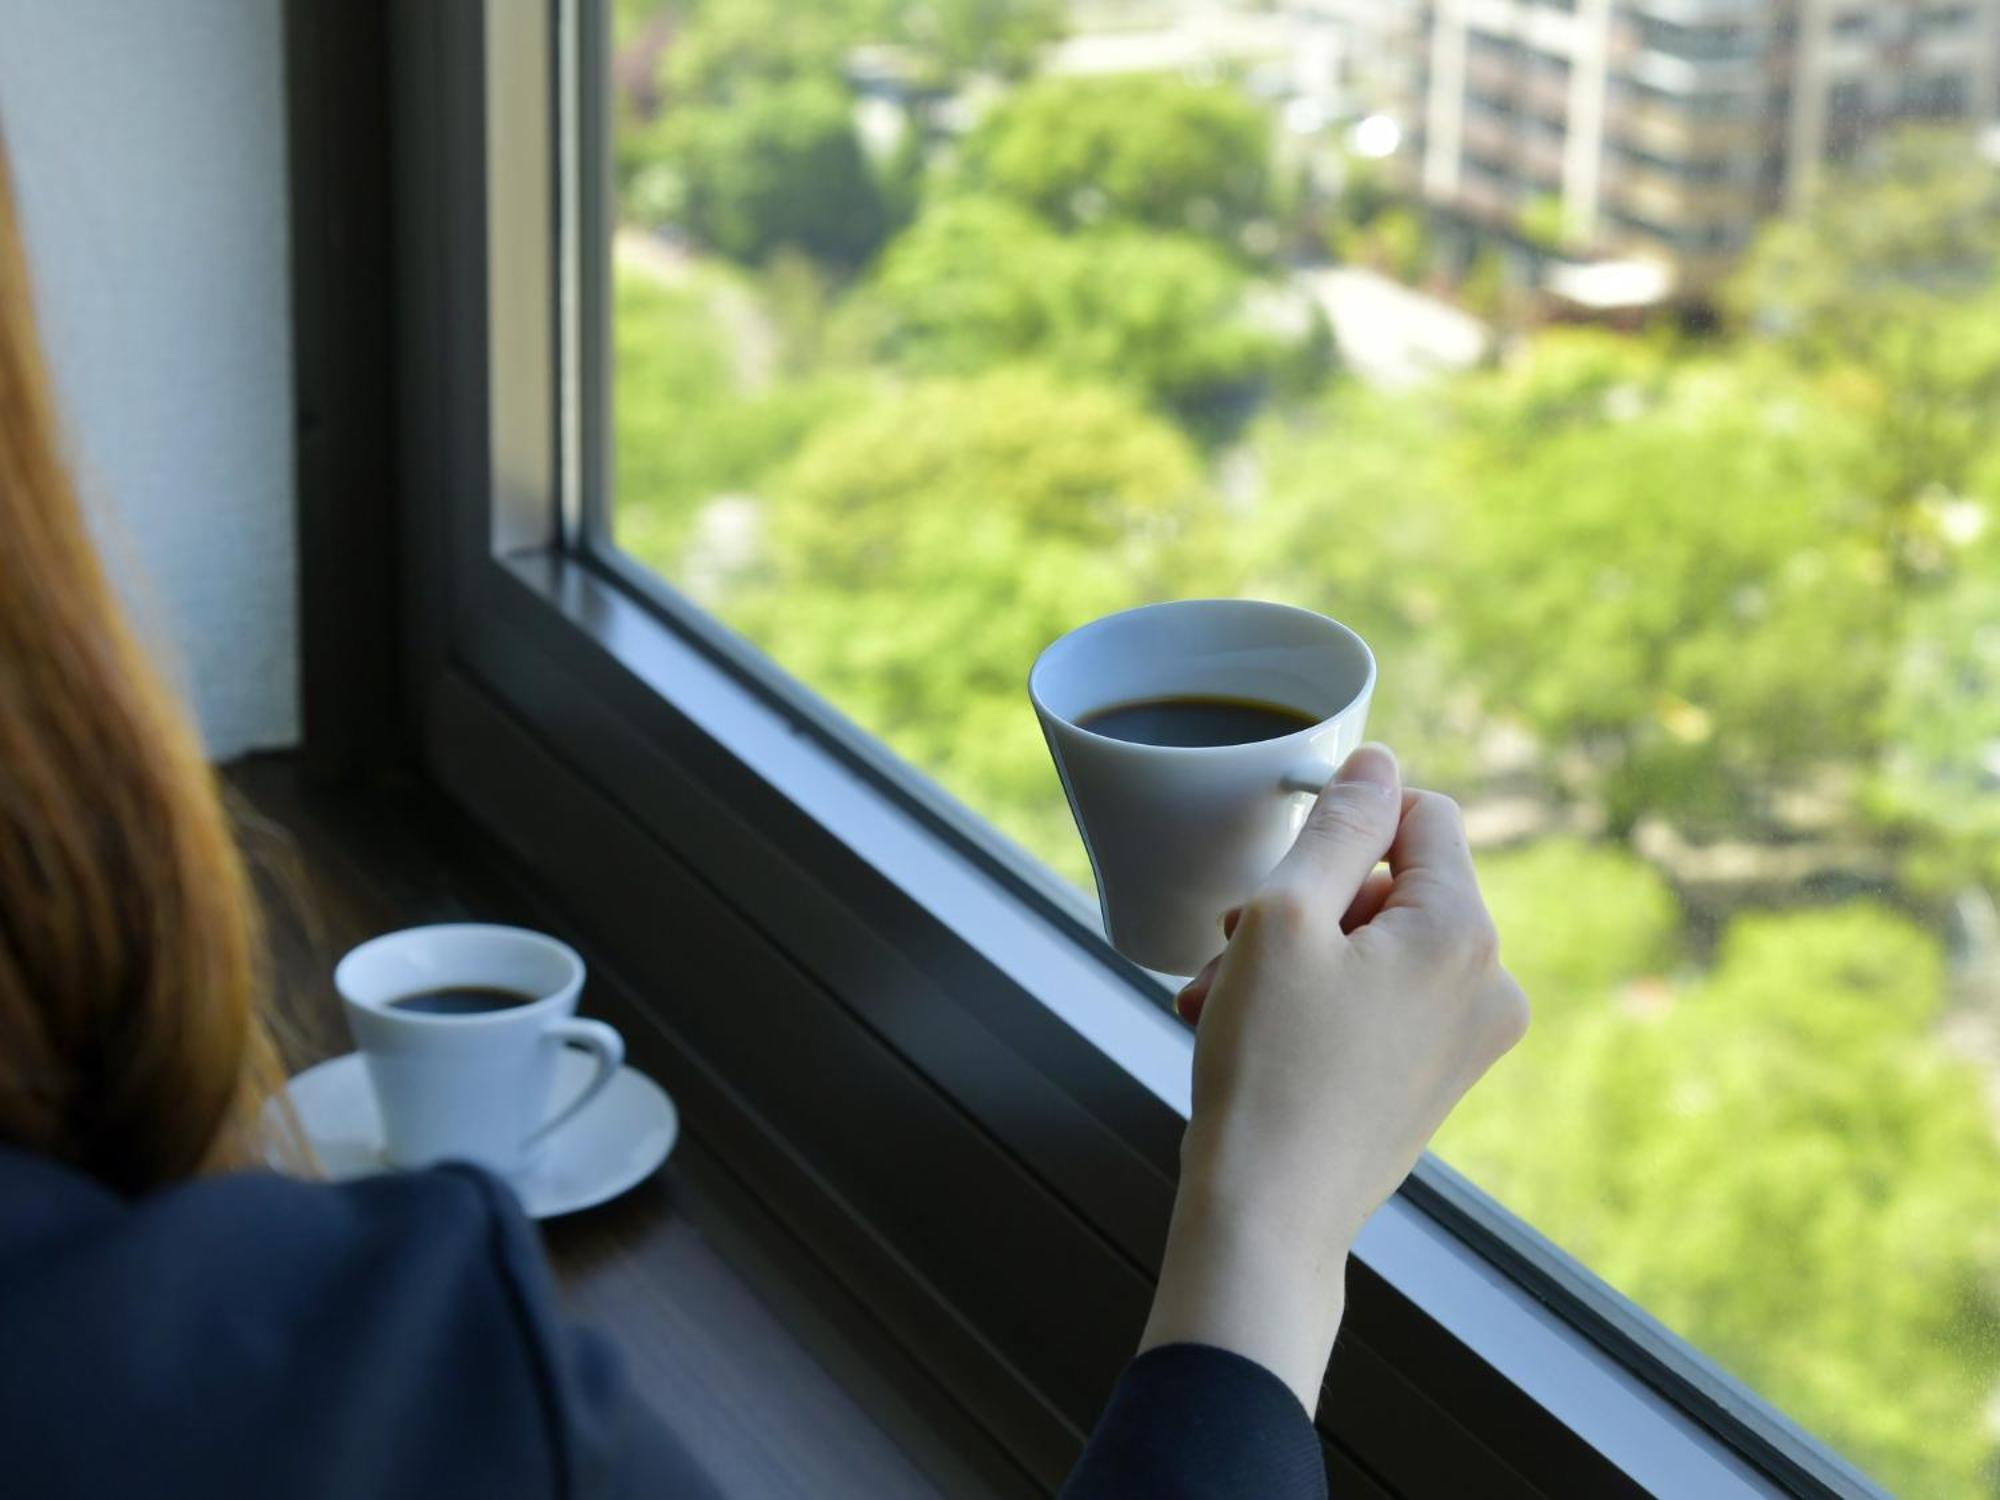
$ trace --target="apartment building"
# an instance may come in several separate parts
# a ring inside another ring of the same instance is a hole
[[[1473,222],[1510,228],[1590,256],[1627,256],[1667,262],[1681,291],[1695,293],[1730,267],[1760,219],[1805,194],[1827,163],[1847,158],[1884,127],[1911,120],[1991,120],[2000,108],[2000,0],[1431,0],[1421,75],[1422,104],[1410,160],[1424,198]]]

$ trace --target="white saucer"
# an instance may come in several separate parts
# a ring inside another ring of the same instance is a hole
[[[655,1082],[629,1066],[621,1068],[598,1097],[550,1136],[535,1162],[510,1183],[528,1216],[541,1219],[590,1208],[625,1192],[653,1173],[666,1159],[678,1136],[678,1116],[674,1104]],[[361,1054],[352,1052],[312,1067],[291,1079],[286,1089],[321,1168],[328,1180],[341,1181],[392,1171],[384,1159],[381,1120]],[[592,1058],[577,1049],[564,1048],[559,1060],[550,1113],[555,1113],[581,1092],[595,1072]]]

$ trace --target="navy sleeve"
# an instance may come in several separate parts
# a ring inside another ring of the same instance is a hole
[[[0,1304],[9,1358],[0,1361],[0,1453],[7,1454],[5,1492],[25,1497],[200,1496],[205,1500],[442,1500],[712,1500],[713,1486],[629,1387],[607,1345],[563,1320],[534,1233],[503,1184],[471,1168],[450,1168],[333,1186],[251,1172],[190,1182],[126,1203],[42,1164],[0,1152],[0,1209]]]
[[[1126,1368],[1079,1462],[1061,1492],[1060,1500],[1326,1500],[1327,1486],[1319,1441],[1310,1419],[1291,1390],[1268,1369],[1237,1354],[1200,1344],[1171,1344],[1143,1353]]]
[[[542,1398],[544,1420],[556,1450],[555,1464],[562,1481],[557,1493],[575,1500],[717,1500],[718,1491],[630,1388],[616,1352],[597,1331],[572,1323],[559,1311],[539,1240],[511,1193],[495,1179],[470,1167],[452,1167],[474,1181],[486,1195],[498,1227],[496,1257],[514,1303]]]

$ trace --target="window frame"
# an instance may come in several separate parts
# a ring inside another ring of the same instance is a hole
[[[1168,1013],[1164,987],[1108,950],[1077,894],[639,564],[604,550],[609,356],[607,277],[586,275],[607,195],[603,90],[584,86],[609,51],[595,0],[386,0],[399,474],[402,690],[422,769],[470,815],[540,872],[600,964],[627,981],[679,971],[743,995],[727,1007],[661,995],[640,1054],[695,1105],[729,1168],[789,1221],[919,1365],[974,1413],[1034,1486],[1054,1487],[1138,1335],[1171,1203],[1191,1041]],[[1318,1418],[1337,1493],[1874,1495],[1882,1492],[1834,1453],[1437,1160],[1428,1157],[1362,1235],[1350,1267],[1348,1312]],[[1029,1265],[991,1253],[1015,1225]],[[815,1039],[810,1058],[771,1043],[794,1034]]]

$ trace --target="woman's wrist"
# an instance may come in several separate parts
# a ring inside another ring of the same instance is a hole
[[[1307,1411],[1312,1413],[1343,1310],[1348,1239],[1307,1231],[1304,1225],[1224,1188],[1205,1170],[1183,1173],[1155,1300],[1140,1350],[1171,1343],[1196,1342],[1223,1348],[1266,1366],[1292,1389]]]
[[[1181,1145],[1180,1193],[1200,1206],[1208,1217],[1226,1217],[1304,1246],[1332,1246],[1343,1260],[1373,1207],[1355,1169],[1334,1154],[1316,1153],[1309,1162],[1286,1159],[1300,1147],[1297,1139],[1276,1139],[1232,1121],[1197,1120],[1191,1121]]]

